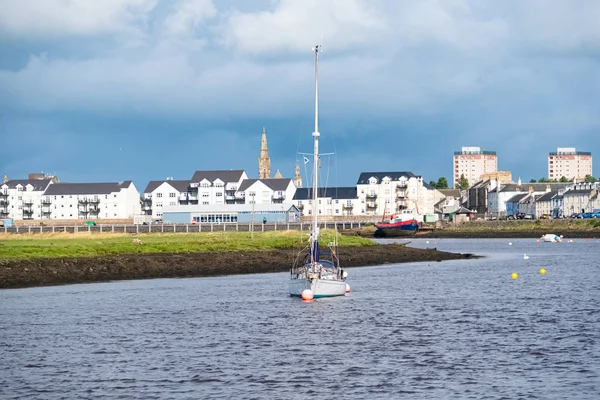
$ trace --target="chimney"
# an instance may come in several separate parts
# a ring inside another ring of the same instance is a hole
[[[528,188],[529,193],[533,193],[534,191],[533,186],[531,185],[529,185]]]
[[[7,175],[5,173],[4,179],[4,183],[7,183],[9,180]]]
[[[550,192],[551,190],[551,188],[549,184],[547,184],[546,187],[546,192]]]

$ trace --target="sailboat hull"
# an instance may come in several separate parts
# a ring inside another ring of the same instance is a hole
[[[301,297],[304,290],[309,289],[313,292],[314,298],[332,297],[339,296],[344,296],[346,292],[346,281],[316,278],[311,281],[299,278],[301,279],[292,279],[289,284],[290,296]]]

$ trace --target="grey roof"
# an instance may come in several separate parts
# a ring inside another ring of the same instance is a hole
[[[568,190],[564,192],[564,196],[571,195],[584,194],[588,194],[588,195],[595,189],[577,189],[575,190]]]
[[[536,201],[551,201],[551,200],[557,193],[557,191],[550,191],[540,196]]]
[[[515,195],[506,201],[506,203],[517,203],[521,201],[522,199],[528,195],[529,195],[529,192],[524,192],[526,193],[520,193]]]
[[[118,192],[123,188],[129,187],[132,183],[132,181],[122,181],[120,182],[98,183],[57,183],[50,185],[44,193],[44,195],[84,195],[107,194]]]
[[[205,179],[210,180],[208,181],[213,182],[219,179],[225,183],[230,182],[238,182],[242,176],[245,170],[210,170],[206,171],[195,171],[190,181],[197,183]]]
[[[268,187],[273,190],[287,190],[288,186],[293,180],[284,178],[284,179],[273,178],[271,179],[246,179],[242,181],[237,191],[244,191],[248,189],[252,185],[258,181],[262,182],[264,184]]]
[[[407,178],[418,177],[411,172],[407,171],[402,171],[400,172],[362,172],[358,179],[357,184],[368,184],[369,178],[373,177],[377,178],[378,182],[381,182],[382,179],[387,176],[388,177],[395,181],[399,180],[399,178],[403,176]]]
[[[145,187],[144,193],[150,193],[157,189],[162,183],[167,183],[180,192],[187,192],[191,182],[190,180],[163,180],[161,181],[150,181],[146,188]]]
[[[319,197],[323,197],[335,199],[357,199],[357,187],[328,187],[326,188],[321,188],[317,189],[317,193]],[[312,188],[297,188],[294,196],[293,200],[308,200],[312,199],[312,195],[313,191]]]
[[[438,191],[445,195],[447,197],[452,197],[459,198],[461,197],[459,189],[438,189]]]
[[[10,180],[5,183],[1,184],[0,186],[7,185],[9,189],[15,189],[19,185],[24,187],[28,185],[32,185],[34,191],[45,191],[48,186],[51,183],[52,179],[34,179],[30,180],[26,179],[21,180],[17,179],[18,180]]]
[[[523,183],[520,185],[512,183],[503,185],[500,191],[503,192],[518,192],[517,187],[521,186],[520,187],[520,191],[528,191],[530,185],[534,191],[546,191],[548,184],[551,191],[566,187],[573,183],[555,182],[550,183]]]
[[[423,181],[423,186],[427,189],[432,190],[430,189],[434,189],[431,185]]]

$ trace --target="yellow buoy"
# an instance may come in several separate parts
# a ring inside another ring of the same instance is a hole
[[[511,276],[512,279],[517,279],[518,277],[518,273],[514,272],[513,272]]]
[[[542,267],[539,271],[540,274],[546,274],[547,271],[543,268]]]
[[[302,300],[313,300],[314,296],[314,293],[309,289],[305,289],[304,291],[303,289],[301,296],[302,296]]]

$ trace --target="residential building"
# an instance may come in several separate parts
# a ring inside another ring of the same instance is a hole
[[[558,194],[560,189],[567,187],[570,183],[530,183],[522,184],[519,178],[518,183],[501,184],[487,193],[487,197],[488,203],[487,212],[489,216],[501,218],[508,216],[513,215],[517,212],[514,208],[509,208],[507,204],[515,195],[526,193],[530,191],[536,195],[541,195],[551,192],[554,194]]]
[[[461,194],[459,189],[437,189],[444,197],[436,202],[434,206],[436,214],[440,214],[442,218],[447,218],[461,208],[462,204],[461,198]]]
[[[470,186],[476,182],[480,181],[483,174],[494,172],[498,171],[498,162],[496,152],[490,151],[482,151],[480,147],[462,147],[461,151],[457,152],[454,152],[453,163],[453,169],[454,187],[456,188],[461,175],[464,175],[468,181]]]
[[[357,183],[357,193],[360,209],[354,209],[354,215],[389,215],[404,209],[411,209],[421,216],[434,214],[434,189],[423,181],[423,178],[408,171],[401,172],[364,172],[360,174]]]
[[[292,201],[295,193],[296,189],[291,179],[274,179],[246,179],[242,181],[235,194],[236,198],[241,199],[243,204],[280,204]]]
[[[319,188],[317,191],[318,196],[317,211],[319,215],[328,216],[350,216],[355,215],[355,210],[360,210],[360,202],[357,196],[357,187],[331,187],[329,188]],[[312,215],[313,196],[313,192],[312,188],[297,188],[293,199],[297,207],[304,216]]]
[[[587,182],[585,183],[578,183],[570,185],[563,194],[563,215],[568,216],[574,213],[578,213],[591,212],[600,208],[600,198],[599,194],[600,188],[600,183],[596,182],[592,183]]]
[[[173,206],[181,204],[198,204],[198,197],[197,192],[194,194],[189,193],[191,180],[174,180],[168,179],[163,181],[150,181],[144,190],[142,201],[142,214],[150,216],[154,219],[161,219],[163,215],[163,210],[165,206]]]
[[[141,213],[140,195],[132,181],[123,181],[119,182],[97,183],[56,183],[48,186],[42,197],[42,219],[128,219]]]
[[[258,159],[258,173],[259,179],[268,179],[271,177],[270,168],[270,158],[268,152],[267,140],[266,135],[266,131],[264,127],[263,127],[261,143],[260,155]]]
[[[558,195],[558,191],[554,191],[550,190],[536,199],[535,214],[536,218],[539,218],[544,215],[551,216],[553,215],[553,198]]]
[[[564,177],[571,179],[575,179],[578,181],[583,181],[586,175],[592,175],[592,154],[589,152],[579,152],[573,147],[558,147],[556,152],[550,152],[548,158],[548,178],[558,180]]]
[[[5,182],[0,185],[0,219],[10,218],[17,220],[29,220],[42,218],[43,208],[42,196],[48,187],[57,181],[53,176],[46,179],[9,180],[5,176]]]

